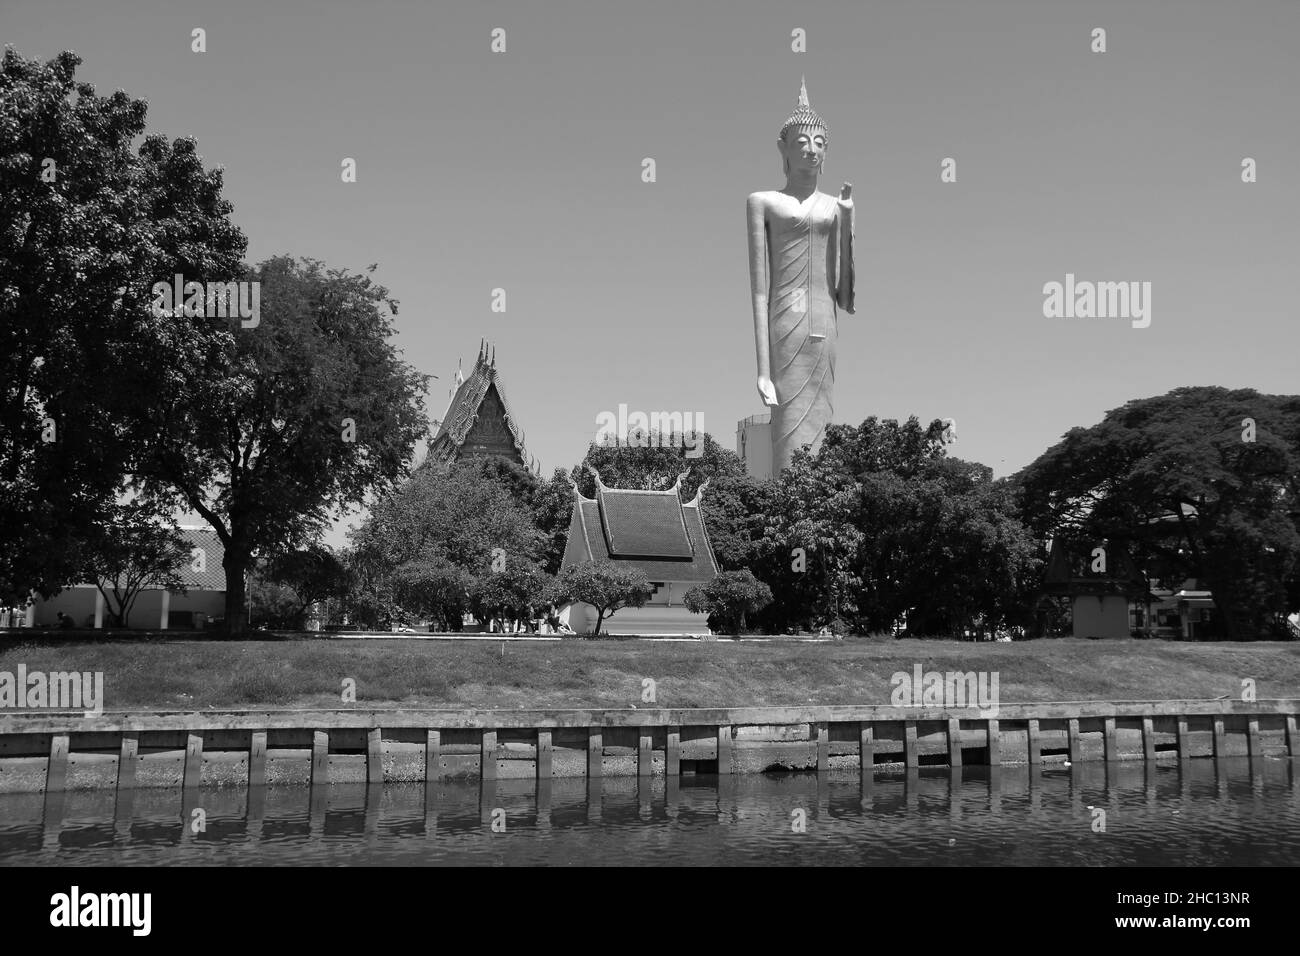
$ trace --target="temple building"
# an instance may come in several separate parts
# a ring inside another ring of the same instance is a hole
[[[690,612],[682,603],[687,590],[712,580],[720,573],[706,531],[700,504],[707,480],[689,502],[683,502],[680,495],[683,473],[669,490],[616,489],[606,486],[595,469],[591,469],[596,478],[596,498],[585,498],[574,484],[574,502],[570,528],[561,568],[585,562],[607,560],[643,571],[656,590],[642,608],[621,608],[602,622],[602,632],[617,635],[708,635],[707,615]],[[590,633],[595,627],[596,611],[589,605],[575,601],[560,609],[560,619],[577,633]]]
[[[1052,542],[1044,581],[1043,594],[1067,598],[1071,601],[1072,633],[1075,638],[1125,639],[1133,635],[1130,629],[1130,604],[1136,601],[1148,604],[1159,599],[1150,594],[1145,577],[1132,560],[1122,542],[1105,542],[1098,548],[1095,543],[1059,539]]]
[[[482,341],[474,368],[466,378],[458,367],[455,379],[455,390],[429,450],[428,463],[446,463],[474,457],[499,456],[537,473],[538,465],[527,453],[523,433],[506,399],[495,364],[495,347]]]

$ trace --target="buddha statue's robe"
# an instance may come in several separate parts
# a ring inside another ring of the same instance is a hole
[[[817,191],[802,203],[793,204],[793,197],[769,205],[766,216],[770,374],[779,404],[772,407],[773,476],[788,466],[795,450],[808,444],[815,455],[833,414],[838,310],[854,311],[853,236],[843,208],[835,197]],[[840,229],[848,229],[847,255],[841,255]],[[842,270],[845,282],[839,283]]]

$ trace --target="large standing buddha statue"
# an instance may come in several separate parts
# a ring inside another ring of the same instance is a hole
[[[815,454],[832,416],[838,309],[854,313],[854,225],[850,183],[843,183],[839,199],[817,190],[828,143],[827,123],[810,107],[806,87],[802,82],[798,105],[782,127],[777,144],[784,163],[785,185],[783,189],[751,193],[747,203],[748,244],[757,360],[757,389],[764,403],[771,407],[772,476],[787,467],[795,450],[808,444]]]

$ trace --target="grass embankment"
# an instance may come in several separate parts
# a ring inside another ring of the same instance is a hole
[[[373,639],[353,641],[103,643],[0,648],[0,671],[14,672],[21,662],[31,671],[104,671],[106,709],[246,709],[262,707],[400,707],[557,708],[651,706],[688,707],[890,703],[891,676],[921,663],[923,670],[997,671],[1001,702],[1241,697],[1242,678],[1255,678],[1258,698],[1300,696],[1300,644],[1193,644],[1146,641],[1045,640],[1007,644],[977,644],[936,641],[847,642],[840,644],[670,643],[581,641],[486,643]],[[340,690],[344,677],[356,680],[358,704],[341,705]],[[642,703],[642,679],[656,680],[656,703]]]

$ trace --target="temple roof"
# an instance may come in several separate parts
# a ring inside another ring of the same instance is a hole
[[[526,450],[523,433],[506,398],[495,364],[495,347],[481,341],[479,354],[474,367],[467,378],[457,371],[458,386],[439,425],[438,431],[430,447],[429,459],[445,461],[461,457],[465,453],[496,453],[511,457],[532,470],[537,471],[536,461],[530,458]],[[485,412],[495,421],[482,423],[495,425],[499,418],[498,440],[491,452],[481,449],[467,450],[466,443],[473,435]]]
[[[1134,597],[1147,596],[1147,581],[1132,559],[1123,543],[1118,541],[1104,542],[1107,571],[1097,572],[1092,570],[1097,542],[1059,539],[1052,542],[1043,587],[1044,593],[1071,596],[1086,595],[1126,594]]]
[[[608,488],[597,475],[596,499],[585,498],[574,486],[574,508],[562,567],[589,561],[611,560],[620,565],[638,568],[652,581],[707,582],[719,575],[718,567],[704,526],[700,503],[703,484],[692,501],[682,502],[680,495],[681,475],[671,489],[664,491]]]

